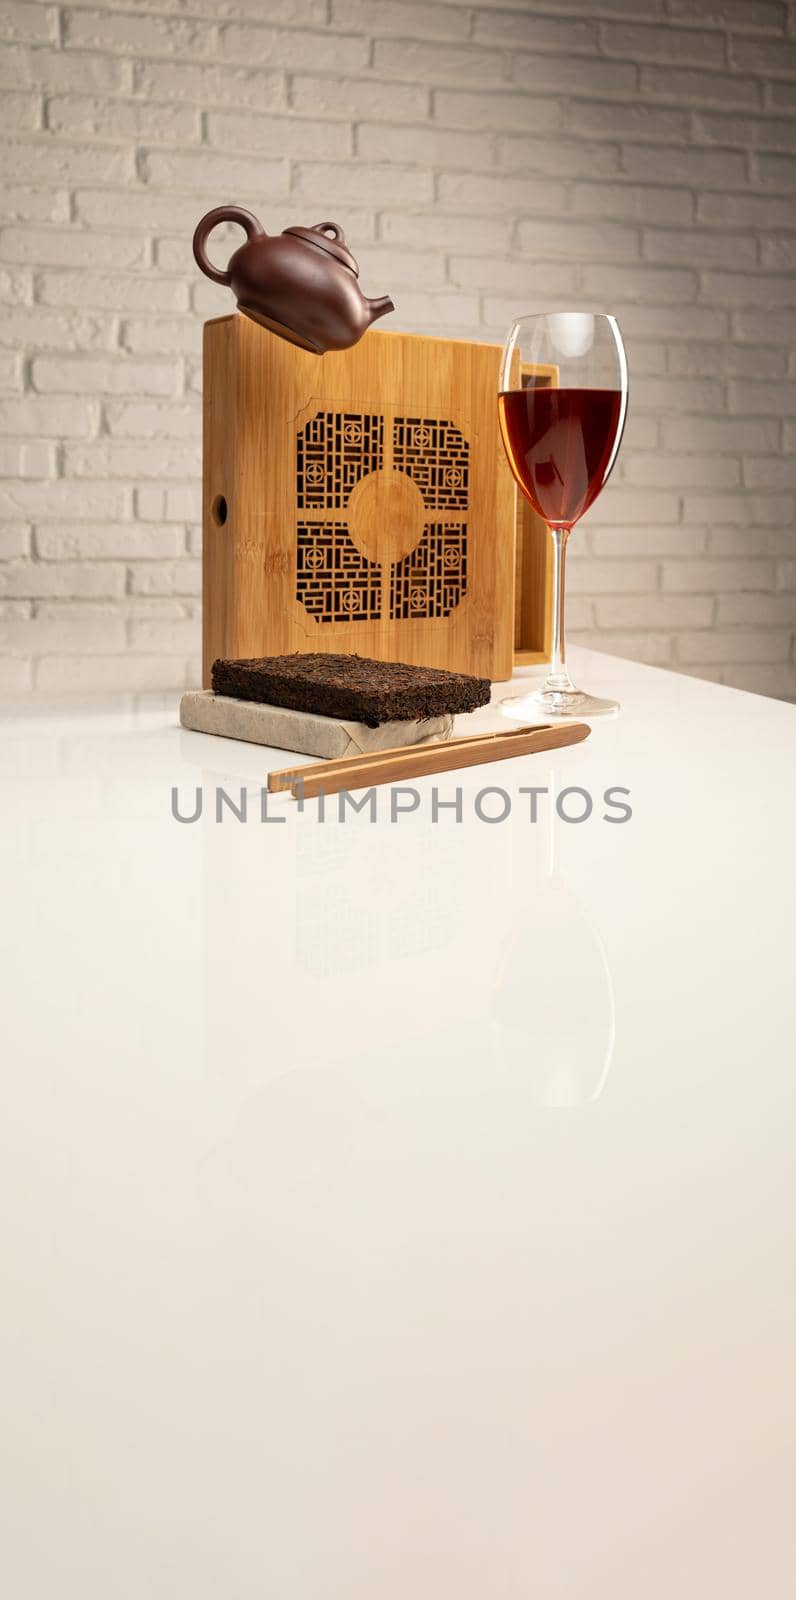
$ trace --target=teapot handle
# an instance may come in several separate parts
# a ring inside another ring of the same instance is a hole
[[[229,272],[216,269],[208,259],[205,249],[206,240],[212,229],[220,223],[226,221],[236,222],[242,226],[249,241],[264,236],[266,231],[252,213],[236,205],[218,207],[207,213],[200,221],[196,228],[193,238],[193,250],[194,258],[201,271],[213,281],[229,287],[231,281]]]

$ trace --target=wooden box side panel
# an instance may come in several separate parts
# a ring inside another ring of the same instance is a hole
[[[235,390],[236,371],[235,342],[229,325],[233,319],[227,318],[206,323],[203,337],[203,568],[202,573],[203,619],[203,685],[209,688],[212,663],[217,657],[235,654],[236,577],[234,545],[235,503],[229,492],[234,479],[235,416],[236,407]]]
[[[220,393],[205,404],[205,524],[210,554],[206,569],[206,664],[221,652],[242,656],[296,650],[351,651],[504,678],[511,675],[513,654],[515,508],[512,482],[499,439],[495,399],[500,352],[497,347],[373,331],[354,349],[315,357],[268,335],[244,317],[236,316],[208,325],[206,392],[220,382]],[[357,499],[350,491],[316,513],[297,511],[297,442],[318,414],[357,424],[378,422],[383,449],[358,501],[358,537],[364,534],[368,560],[361,564],[381,574],[381,601],[369,592],[370,609],[356,615],[315,617],[297,595],[298,533],[310,523],[322,534],[333,524],[341,541],[348,538],[344,525]],[[466,523],[468,573],[465,593],[442,614],[415,617],[408,604],[389,606],[386,576],[404,556],[402,519],[419,515],[403,502],[413,496],[421,509],[419,526]],[[405,453],[395,460],[392,438],[404,440],[410,423],[418,436],[426,437],[425,418],[450,423],[446,437],[462,434],[469,480],[466,512],[424,510],[419,490],[405,487],[412,470]],[[225,492],[229,510],[225,529],[213,528],[212,505],[217,493]],[[212,480],[218,471],[227,478],[223,491]]]

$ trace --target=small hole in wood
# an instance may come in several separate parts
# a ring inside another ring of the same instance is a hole
[[[228,512],[228,507],[226,498],[222,495],[217,495],[212,503],[211,513],[216,524],[222,526],[226,523]]]

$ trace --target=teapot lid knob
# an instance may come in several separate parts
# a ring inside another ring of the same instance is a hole
[[[344,232],[338,223],[326,221],[307,228],[296,226],[285,229],[284,233],[301,239],[308,243],[321,249],[338,260],[357,276],[359,271],[357,262],[347,247]]]

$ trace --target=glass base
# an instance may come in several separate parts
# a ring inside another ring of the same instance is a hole
[[[596,697],[574,689],[567,691],[543,687],[535,691],[502,700],[499,707],[501,714],[510,719],[533,723],[572,719],[585,720],[599,716],[616,716],[620,709],[619,702],[611,699]]]

